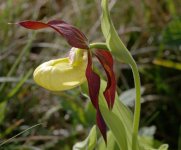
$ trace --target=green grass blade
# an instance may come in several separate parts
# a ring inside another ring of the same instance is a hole
[[[27,79],[29,78],[33,71],[31,68],[27,73],[22,79],[23,80],[19,80],[21,81],[11,90],[7,96],[8,99],[15,95],[22,86]]]
[[[28,50],[29,52],[29,50],[36,35],[36,33],[34,33],[28,42],[22,50],[20,54],[18,56],[15,62],[8,73],[7,72],[7,77],[10,77],[15,71],[21,61],[21,60],[26,53]],[[4,84],[1,84],[0,88],[0,92],[2,92],[6,84],[7,83],[2,83]]]

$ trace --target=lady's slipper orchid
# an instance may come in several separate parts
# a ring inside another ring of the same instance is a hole
[[[87,57],[86,50],[84,53],[84,50],[75,48],[72,48],[72,49],[70,53],[70,57],[63,58],[59,59],[51,60],[42,64],[36,68],[33,75],[34,77],[35,82],[39,85],[51,91],[61,91],[70,89],[75,87],[86,81],[85,72],[87,64]]]
[[[116,83],[115,76],[113,70],[113,60],[112,56],[110,52],[105,50],[99,49],[92,51],[89,48],[88,41],[86,37],[83,33],[73,26],[63,21],[55,20],[46,23],[35,21],[24,21],[17,23],[26,28],[36,30],[45,28],[49,27],[53,29],[63,36],[67,41],[73,48],[70,52],[69,57],[49,61],[44,63],[37,68],[34,73],[34,79],[38,84],[47,89],[51,91],[58,91],[67,90],[79,85],[87,78],[90,98],[92,103],[95,108],[97,112],[96,117],[97,125],[101,132],[106,143],[107,140],[106,137],[106,132],[107,128],[99,108],[99,103],[98,98],[100,86],[100,78],[98,74],[93,71],[92,60],[92,55],[96,56],[100,62],[104,69],[106,73],[108,81],[107,82],[107,86],[103,94],[106,100],[109,109],[112,109],[113,107],[115,97]]]

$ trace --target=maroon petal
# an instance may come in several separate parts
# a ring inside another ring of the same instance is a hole
[[[86,70],[86,75],[88,83],[89,90],[89,94],[91,101],[97,112],[96,115],[96,119],[97,125],[105,141],[105,143],[107,143],[106,132],[107,128],[100,111],[99,108],[99,104],[98,99],[100,87],[100,77],[93,71],[92,66],[92,59],[90,51],[88,51],[88,62]]]
[[[37,21],[25,21],[19,22],[20,25],[26,28],[36,30],[45,28],[49,27],[55,30],[65,38],[69,44],[73,47],[84,49],[88,49],[88,41],[84,34],[79,30],[75,27],[71,25],[66,23],[66,22],[59,20],[53,20],[46,23],[45,23]]]
[[[97,110],[96,117],[97,125],[103,137],[106,144],[107,144],[107,136],[106,131],[107,133],[107,127],[105,122],[101,114],[100,110]]]
[[[99,105],[98,104],[98,99],[100,87],[100,78],[92,69],[92,59],[90,51],[88,51],[88,62],[86,70],[86,77],[88,82],[89,92],[90,100],[91,98],[92,103],[96,109],[97,110]]]
[[[113,107],[114,102],[115,98],[116,82],[115,76],[113,70],[113,59],[111,53],[109,51],[101,50],[96,50],[95,53],[96,57],[98,58],[104,69],[106,73],[108,80],[107,86],[104,92],[104,96],[107,102],[109,109],[112,109]]]

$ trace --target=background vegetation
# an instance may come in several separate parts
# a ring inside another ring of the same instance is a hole
[[[85,138],[89,130],[95,122],[95,116],[88,99],[82,95],[79,88],[64,92],[58,93],[51,93],[36,85],[32,79],[32,71],[41,63],[48,60],[65,56],[70,48],[63,38],[50,30],[43,30],[36,32],[24,29],[16,25],[8,25],[9,22],[16,22],[24,20],[39,20],[48,21],[52,19],[62,19],[78,27],[84,32],[91,42],[104,40],[100,27],[100,17],[101,13],[100,4],[100,0],[41,0],[37,1],[33,0],[1,0],[0,3],[0,149],[6,150],[23,149],[40,150],[38,149],[55,150],[67,150],[71,149],[73,144]],[[110,3],[112,17],[118,32],[120,36],[136,60],[141,74],[142,88],[143,93],[142,100],[141,126],[140,133],[154,137],[161,142],[169,144],[171,150],[181,149],[181,63],[181,2],[177,0],[111,0]],[[131,71],[128,65],[115,63],[115,69],[120,97],[125,104],[132,108],[134,98],[133,89],[134,85]],[[1,143],[23,131],[21,135],[15,137],[8,142],[3,144]],[[104,75],[100,69],[100,74]]]

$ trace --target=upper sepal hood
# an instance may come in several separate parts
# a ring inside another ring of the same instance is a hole
[[[38,21],[31,21],[27,20],[29,21],[22,21],[18,23],[20,25],[26,28],[34,30],[37,30],[50,27],[51,28],[53,29],[63,36],[72,47],[80,48],[83,49],[87,49],[89,48],[88,43],[88,39],[86,37],[80,30],[73,26],[61,20],[54,20],[47,22],[49,23],[45,23]]]

